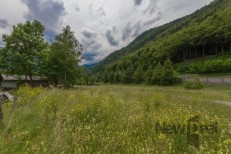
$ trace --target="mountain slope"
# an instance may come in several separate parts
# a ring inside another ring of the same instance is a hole
[[[156,28],[151,29],[147,31],[146,31],[140,35],[133,41],[127,46],[123,48],[112,53],[103,60],[94,66],[94,67],[93,71],[96,72],[100,70],[105,66],[110,64],[118,60],[124,56],[125,56],[141,48],[149,42],[155,40],[155,38],[170,28],[173,24],[178,22],[183,19],[179,19],[172,22]]]
[[[168,24],[169,26],[162,32],[157,35],[152,41],[143,43],[143,46],[135,50],[130,51],[130,53],[120,57],[119,59],[110,63],[104,63],[104,65],[101,65],[99,70],[99,75],[102,80],[108,80],[113,82],[114,78],[119,78],[119,82],[123,81],[124,76],[126,76],[126,71],[132,71],[129,73],[134,74],[138,69],[145,73],[149,70],[154,68],[158,62],[162,62],[169,57],[174,63],[187,61],[211,55],[223,54],[226,51],[231,51],[231,45],[231,1],[229,0],[216,0],[209,5],[197,11],[191,15],[185,17]],[[142,37],[145,38],[147,33],[144,33]],[[133,42],[128,46],[133,46],[135,42]],[[138,43],[140,39],[139,37],[136,40]],[[118,51],[113,54],[117,55]],[[104,61],[108,61],[107,57]]]

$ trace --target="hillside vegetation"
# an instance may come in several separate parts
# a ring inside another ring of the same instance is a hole
[[[215,1],[201,9],[190,15],[178,20],[158,28],[149,31],[143,34],[130,44],[127,48],[132,49],[119,57],[121,50],[114,53],[97,66],[95,68],[98,72],[95,77],[99,80],[105,81],[105,76],[112,76],[115,78],[118,73],[121,76],[126,76],[127,71],[134,70],[130,73],[134,74],[139,68],[144,74],[156,67],[159,62],[162,63],[168,58],[174,63],[187,62],[193,59],[197,59],[202,58],[213,55],[223,54],[227,52],[231,52],[231,5],[231,1],[227,0],[215,0]],[[149,35],[149,33],[160,30],[159,29],[164,30],[159,33],[153,33],[156,35]],[[139,40],[143,43],[138,47],[135,42],[139,42]],[[144,77],[142,80],[145,81]],[[135,48],[128,48],[133,47]]]
[[[231,139],[230,129],[231,119],[230,106],[226,106],[221,104],[217,104],[214,100],[227,101],[231,99],[230,87],[220,89],[219,91],[208,88],[200,91],[187,91],[180,87],[167,87],[169,88],[149,87],[104,86],[100,87],[78,87],[78,89],[68,90],[57,89],[45,90],[40,88],[32,89],[28,87],[21,87],[16,94],[22,99],[17,100],[18,107],[11,113],[11,103],[3,105],[4,121],[0,128],[0,148],[1,154],[16,153],[183,153],[198,153],[197,149],[187,143],[187,133],[167,134],[163,134],[156,129],[156,123],[177,124],[187,124],[187,120],[197,115],[200,115],[200,124],[213,124],[218,122],[219,129],[217,133],[213,134],[205,133],[200,133],[200,153],[231,153]]]
[[[175,65],[176,70],[181,73],[184,74],[190,73],[191,74],[199,73],[200,74],[207,74],[224,73],[231,72],[231,52],[222,55],[212,56],[202,59],[193,60],[186,63],[179,63]]]
[[[162,26],[155,28],[149,30],[143,33],[139,36],[127,46],[119,50],[112,53],[103,60],[97,64],[94,65],[94,67],[93,71],[95,72],[99,71],[108,65],[133,52],[144,47],[147,43],[154,40],[160,35],[167,30],[171,28],[174,24],[175,23],[179,22],[184,19],[179,19],[177,20]],[[185,24],[187,24],[186,22]]]

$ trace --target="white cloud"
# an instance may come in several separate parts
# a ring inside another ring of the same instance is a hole
[[[17,0],[16,1],[12,0],[0,0],[0,19],[2,20],[6,20],[8,24],[8,26],[4,28],[2,27],[0,27],[0,39],[3,34],[10,33],[11,30],[13,25],[17,24],[21,22],[24,22],[25,20],[23,16],[25,11],[27,11],[27,10],[26,6],[21,3],[21,1]]]
[[[12,26],[20,22],[23,22],[27,19],[34,19],[42,20],[43,25],[50,31],[56,32],[61,30],[64,25],[70,25],[77,38],[83,45],[85,49],[83,55],[87,56],[81,63],[92,63],[100,61],[110,53],[123,47],[133,40],[136,36],[148,29],[158,26],[191,13],[214,0],[133,0],[64,0],[21,0],[26,4],[22,4],[20,0],[15,1],[11,0],[1,0],[0,11],[0,18],[2,21],[6,20],[9,26],[2,25],[0,28],[0,35],[10,32]],[[41,5],[33,6],[36,2]],[[47,37],[51,36],[47,32]],[[52,17],[52,20],[48,19]]]

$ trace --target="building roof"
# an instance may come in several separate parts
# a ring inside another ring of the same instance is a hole
[[[0,75],[2,78],[2,79],[6,81],[6,80],[9,81],[16,81],[20,79],[23,80],[25,80],[26,76],[24,75],[21,76],[17,75],[12,75],[0,74]],[[32,79],[35,80],[41,81],[42,80],[47,80],[47,78],[38,76],[33,76]],[[29,80],[29,77],[26,78]]]

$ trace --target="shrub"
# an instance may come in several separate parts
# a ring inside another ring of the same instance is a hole
[[[200,83],[199,79],[196,79],[196,81],[188,81],[184,83],[184,88],[188,90],[192,89],[193,90],[198,90],[203,89],[205,85],[201,82]]]
[[[176,83],[180,81],[177,76],[177,74],[174,70],[172,65],[172,61],[171,63],[170,59],[167,59],[163,64],[162,66],[161,63],[158,63],[153,72],[152,78],[152,82],[153,84],[162,85],[170,85]]]
[[[18,104],[23,105],[25,105],[31,102],[33,102],[32,99],[33,99],[38,95],[43,92],[43,88],[41,87],[31,88],[33,87],[27,86],[22,86],[21,88],[20,86],[17,92],[18,97],[20,98],[18,102]]]

